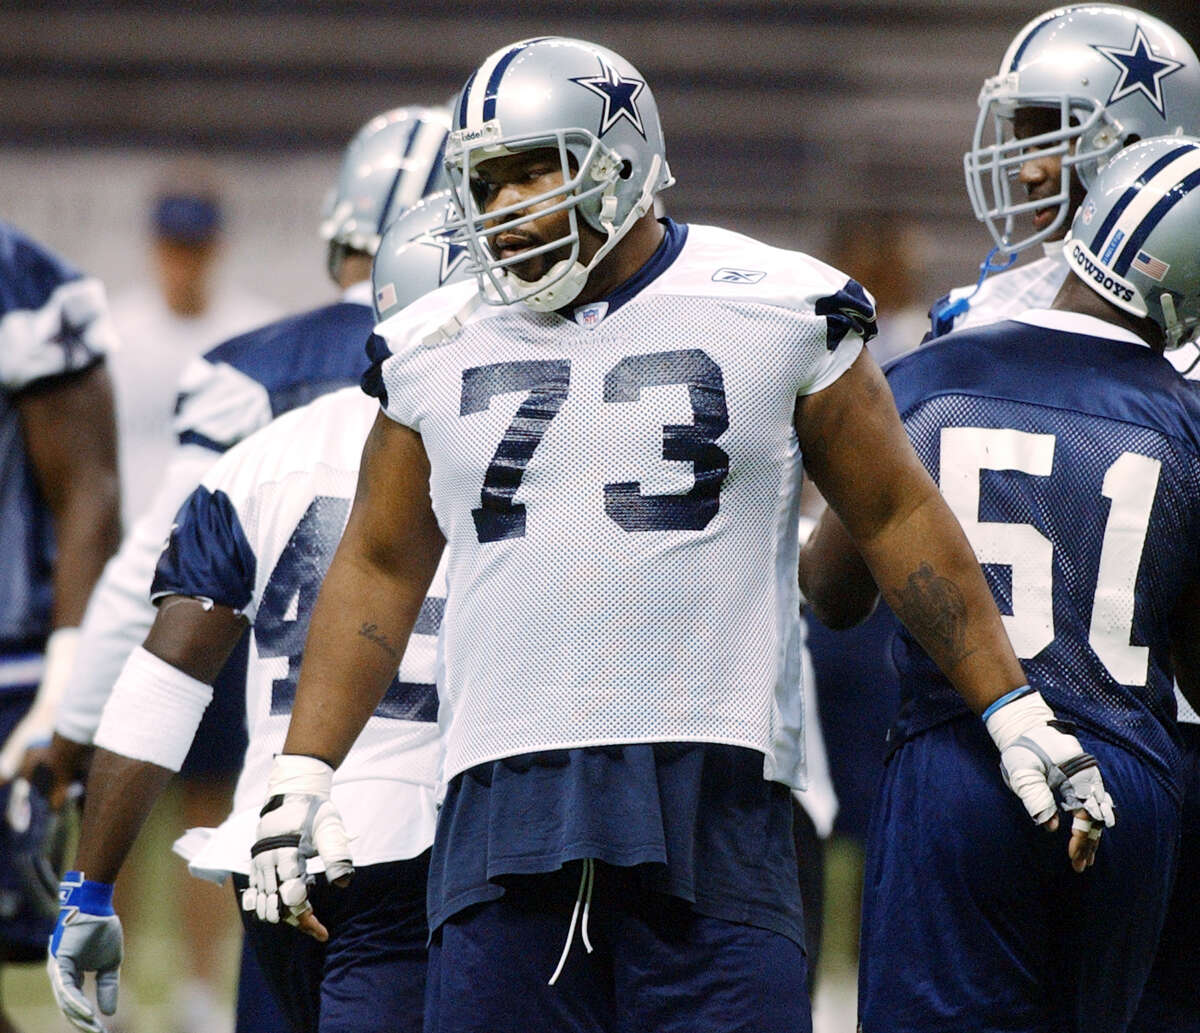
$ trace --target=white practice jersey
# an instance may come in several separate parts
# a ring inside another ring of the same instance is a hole
[[[114,388],[118,424],[123,523],[128,528],[150,504],[177,441],[173,424],[179,379],[188,361],[234,336],[281,316],[279,306],[235,286],[217,288],[207,308],[197,315],[185,317],[172,312],[159,290],[148,284],[139,284],[115,296],[112,303],[113,318],[121,341],[108,361]]]
[[[955,288],[948,294],[948,303],[952,305],[961,299],[968,298],[966,311],[953,318],[952,325],[933,327],[937,336],[971,327],[985,325],[1015,317],[1031,308],[1048,309],[1065,281],[1069,271],[1061,240],[1046,245],[1044,258],[988,276],[976,292],[974,285]],[[941,302],[935,309],[943,307]]]
[[[370,283],[364,282],[347,289],[340,301],[257,329],[232,340],[189,363],[181,377],[179,406],[175,426],[178,444],[158,484],[152,502],[127,533],[116,555],[109,561],[90,598],[81,629],[79,656],[56,717],[56,731],[72,741],[91,743],[102,709],[128,656],[145,639],[155,615],[147,594],[158,558],[177,510],[222,452],[269,423],[272,418],[332,390],[357,382],[366,363],[363,348],[373,323]]]
[[[1177,370],[1190,380],[1200,381],[1200,344],[1189,344],[1165,353],[1167,358]],[[1176,695],[1179,722],[1200,725],[1200,714],[1190,705],[1177,686]]]
[[[189,860],[196,872],[245,872],[273,757],[282,750],[288,727],[309,620],[322,581],[344,529],[354,494],[361,452],[378,407],[356,387],[333,393],[282,417],[220,458],[185,504],[155,574],[153,596],[179,594],[214,600],[245,615],[252,627],[245,692],[249,743],[235,793],[233,813]],[[354,863],[364,865],[416,856],[433,842],[441,758],[436,689],[437,635],[444,606],[444,571],[435,579],[393,683],[333,778],[333,798],[353,839]],[[105,747],[107,724],[102,722],[95,741]],[[194,831],[184,849],[202,841]]]
[[[535,751],[619,742],[708,741],[749,747],[765,754],[764,777],[802,786],[804,763],[796,531],[802,464],[792,420],[796,398],[834,383],[861,352],[863,332],[873,326],[873,303],[859,285],[815,259],[715,228],[671,226],[676,251],[662,250],[635,279],[641,288],[624,302],[579,306],[574,317],[470,302],[474,285],[452,285],[422,299],[376,328],[390,348],[379,380],[388,416],[419,431],[431,463],[431,498],[447,543],[449,596],[443,635],[443,705],[448,712],[446,778],[488,760]]]

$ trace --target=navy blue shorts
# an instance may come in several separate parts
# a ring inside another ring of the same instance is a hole
[[[1200,1033],[1200,869],[1200,725],[1180,724],[1180,731],[1184,741],[1182,764],[1184,795],[1178,870],[1155,960],[1134,1020],[1128,1033]]]
[[[416,859],[359,867],[346,889],[331,887],[321,875],[309,892],[315,913],[330,932],[329,942],[322,944],[286,924],[270,925],[239,909],[248,940],[279,1005],[295,1033],[420,1033],[426,980],[428,927],[424,913],[429,851]],[[245,876],[234,875],[234,888],[240,893],[249,883]]]
[[[437,930],[431,943],[425,1033],[783,1033],[812,1033],[804,951],[780,933],[701,915],[682,900],[645,889],[632,871],[597,863],[587,923],[592,953],[586,951],[578,922],[563,970],[555,986],[546,985],[562,955],[579,893],[583,862],[574,862],[551,874],[504,877],[505,896],[458,911]]]
[[[1117,826],[1105,831],[1095,865],[1082,875],[1073,871],[1067,857],[1070,817],[1054,835],[1032,824],[1019,800],[1003,784],[996,751],[981,721],[973,715],[933,728],[904,743],[888,762],[871,823],[865,872],[859,986],[859,1014],[863,1033],[1110,1033],[1126,1029],[1143,989],[1162,924],[1176,861],[1180,805],[1145,763],[1123,750],[1080,732],[1081,744],[1096,756],[1117,809]]]
[[[34,902],[14,860],[14,837],[3,817],[8,807],[9,785],[0,787],[0,961],[15,962],[44,961],[50,935],[56,918],[39,909]],[[7,689],[0,695],[0,743],[4,742],[28,711],[36,693],[36,684],[27,688]]]

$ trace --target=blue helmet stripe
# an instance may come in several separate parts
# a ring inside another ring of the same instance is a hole
[[[1189,193],[1200,185],[1200,169],[1197,169],[1175,185],[1161,198],[1147,214],[1132,233],[1113,268],[1115,274],[1121,276],[1126,275],[1133,260],[1150,234],[1167,214]]]
[[[514,47],[500,59],[494,68],[487,84],[483,105],[482,119],[485,123],[495,118],[496,100],[502,78],[505,72],[513,60],[525,49],[529,46],[543,41],[551,37],[539,37],[524,41]]]
[[[422,190],[422,197],[431,193],[444,172],[443,163],[448,136],[443,136],[439,146],[437,154],[431,166],[429,175]]]
[[[1032,27],[1024,38],[1015,54],[1008,70],[1009,72],[1016,71],[1026,49],[1031,41],[1047,24],[1058,19],[1062,14],[1062,10],[1055,10],[1046,14],[1039,23]]]
[[[1116,204],[1111,208],[1091,242],[1090,249],[1096,255],[1115,225],[1146,183],[1170,164],[1189,151],[1195,149],[1193,145],[1187,144],[1173,149],[1145,169],[1135,182],[1128,187]]]
[[[383,204],[381,208],[376,233],[382,234],[388,222],[392,204],[399,186],[407,171],[407,166],[405,161],[411,153],[414,141],[418,133],[425,124],[422,119],[414,119],[412,127],[405,143],[403,153],[397,165],[397,170]]]
[[[455,128],[460,129],[466,128],[467,124],[467,116],[468,100],[476,75],[473,71],[462,90],[455,122]]]

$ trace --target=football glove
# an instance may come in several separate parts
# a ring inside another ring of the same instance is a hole
[[[254,912],[260,920],[276,924],[281,920],[298,926],[302,917],[311,911],[307,890],[313,878],[307,862],[316,856],[322,862],[328,882],[343,885],[353,873],[349,838],[339,815],[330,798],[333,769],[323,761],[309,756],[279,754],[275,759],[267,786],[268,799],[260,814],[256,843],[252,846],[249,885],[242,898],[242,909]]]
[[[1019,798],[1036,824],[1044,824],[1054,816],[1058,808],[1067,811],[1086,811],[1097,837],[1101,828],[1114,826],[1116,819],[1112,800],[1106,791],[1096,759],[1084,751],[1069,723],[1056,720],[1052,711],[1038,692],[1026,686],[998,698],[984,713],[985,724],[1001,753],[1001,767],[1006,783]]]
[[[121,924],[112,907],[113,884],[87,881],[82,872],[68,872],[59,885],[60,907],[56,925],[49,942],[47,969],[54,998],[59,1008],[71,1024],[87,1033],[104,1033],[105,1029],[92,1005],[84,993],[84,977],[87,972],[96,972],[96,1000],[101,1013],[112,1016],[117,1006],[119,970],[123,955],[123,938]]]

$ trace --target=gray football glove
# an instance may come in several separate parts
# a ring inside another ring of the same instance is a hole
[[[88,1033],[105,1033],[105,1028],[84,992],[84,979],[87,972],[96,973],[96,997],[100,1012],[106,1015],[114,1014],[117,1006],[119,970],[123,955],[123,939],[121,923],[111,907],[112,884],[87,881],[81,872],[67,872],[59,886],[60,907],[57,922],[49,943],[47,969],[54,998],[62,1013],[75,1027]]]

